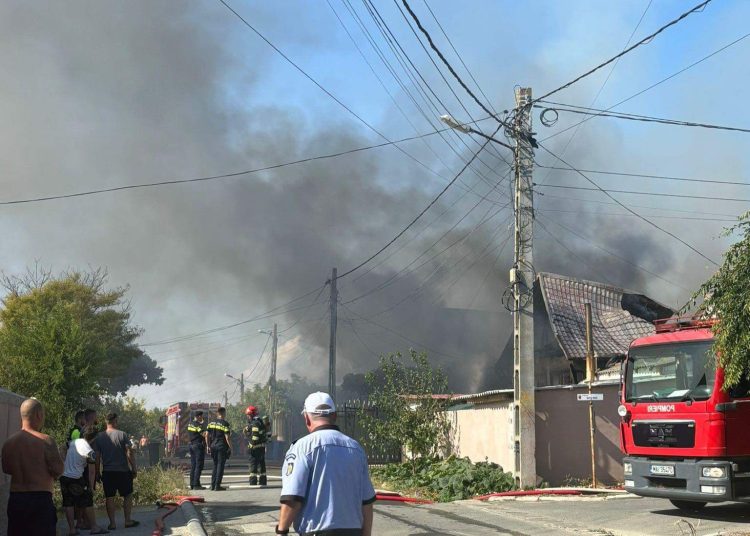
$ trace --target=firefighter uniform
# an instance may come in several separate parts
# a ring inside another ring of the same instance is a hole
[[[217,491],[225,489],[221,487],[226,460],[231,455],[230,442],[230,425],[225,419],[218,417],[208,424],[207,429],[209,446],[214,466],[212,472],[211,489]]]
[[[202,416],[203,412],[196,412],[195,418],[190,422],[187,428],[189,439],[189,449],[191,458],[190,485],[190,489],[203,489],[200,482],[200,479],[204,466],[206,450],[206,441],[204,435],[206,432],[206,424],[204,420],[198,420],[197,417]]]
[[[267,418],[261,418],[255,415],[248,423],[243,432],[248,440],[248,450],[250,466],[249,484],[265,486],[267,483],[265,456],[266,452],[266,443],[270,434],[269,428],[267,424]]]

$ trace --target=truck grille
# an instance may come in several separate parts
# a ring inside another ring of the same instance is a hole
[[[666,421],[634,421],[632,424],[633,439],[636,446],[653,447],[678,448],[689,448],[694,446],[695,442],[695,421]]]

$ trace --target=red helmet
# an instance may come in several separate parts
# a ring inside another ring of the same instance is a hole
[[[254,406],[250,405],[246,408],[245,413],[248,417],[249,416],[253,417],[257,415],[257,408]]]

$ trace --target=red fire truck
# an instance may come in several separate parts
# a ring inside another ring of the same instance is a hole
[[[625,489],[636,495],[667,498],[678,508],[689,510],[701,509],[707,502],[734,501],[750,502],[750,383],[745,381],[727,392],[721,388],[724,377],[713,353],[712,321],[678,318],[656,321],[656,333],[636,340],[631,344],[623,370],[621,401],[618,411],[621,418],[621,447],[624,453]]]
[[[171,405],[167,410],[165,415],[166,419],[164,428],[165,434],[165,453],[167,457],[174,457],[181,458],[186,457],[189,451],[187,426],[193,417],[194,411],[201,409],[204,413],[204,419],[208,422],[215,416],[215,412],[222,405],[218,403],[196,403],[178,402]]]

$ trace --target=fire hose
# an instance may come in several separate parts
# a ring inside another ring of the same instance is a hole
[[[204,502],[205,498],[198,496],[178,496],[164,495],[161,500],[156,502],[157,508],[166,508],[167,510],[155,519],[155,528],[151,536],[162,536],[165,525],[165,519],[179,508],[184,502]]]
[[[414,498],[410,497],[404,497],[400,495],[395,494],[391,494],[378,493],[376,496],[376,501],[388,501],[408,503],[419,504],[433,504],[433,501],[425,499]]]

